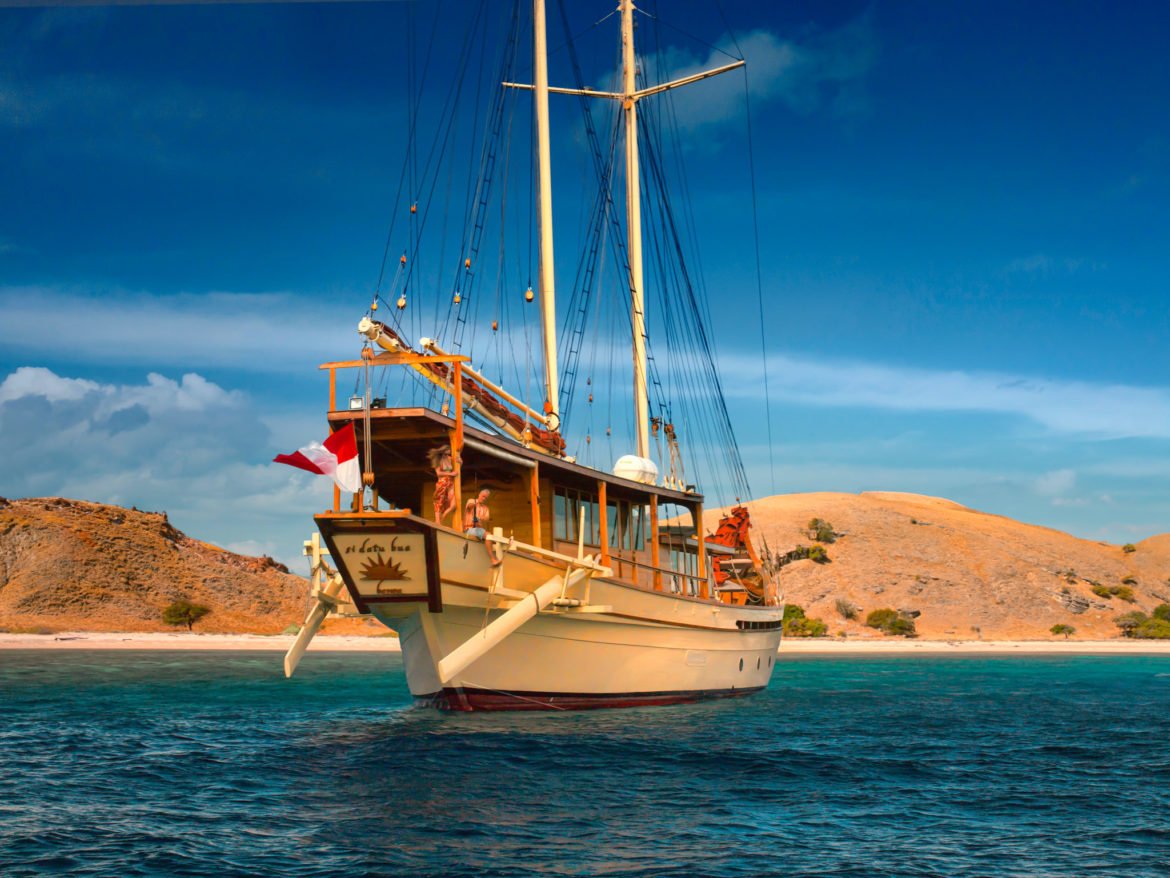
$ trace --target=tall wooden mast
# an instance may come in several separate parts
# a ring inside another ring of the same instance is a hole
[[[546,21],[544,0],[533,0],[534,51],[534,88],[538,175],[540,240],[539,245],[539,290],[543,339],[546,400],[551,407],[550,415],[556,418],[557,423],[549,426],[559,426],[558,373],[556,342],[556,325],[552,213],[551,170],[549,131]]]
[[[621,101],[625,126],[627,245],[630,267],[631,322],[633,342],[634,391],[637,455],[644,458],[650,457],[647,367],[639,167],[636,105],[639,100],[741,67],[745,62],[740,60],[709,70],[638,90],[633,18],[634,0],[620,0],[622,52],[622,91],[612,92],[583,88],[549,87],[547,80],[547,60],[544,1],[534,0],[535,71],[533,85],[505,82],[504,87],[530,89],[535,92],[541,232],[540,263],[540,286],[545,353],[546,385],[553,411],[550,422],[558,422],[557,379],[550,174],[547,97],[549,93],[576,95]]]
[[[627,241],[629,261],[629,282],[631,301],[631,322],[632,328],[636,450],[639,457],[646,458],[650,457],[647,364],[645,341],[645,328],[639,162],[638,151],[636,85],[636,58],[633,19],[633,0],[620,0],[623,79],[622,103],[625,126]]]

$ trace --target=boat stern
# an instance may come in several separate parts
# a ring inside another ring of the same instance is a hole
[[[437,533],[432,523],[407,513],[385,512],[364,513],[323,513],[314,518],[354,604],[361,613],[370,613],[376,605],[380,616],[408,616],[424,608],[434,612],[442,612],[442,596],[438,568]]]

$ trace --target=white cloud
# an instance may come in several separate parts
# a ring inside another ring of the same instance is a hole
[[[741,53],[747,62],[747,79],[751,97],[761,108],[766,102],[779,101],[794,111],[805,115],[824,108],[839,116],[855,116],[868,112],[869,105],[864,81],[877,56],[877,39],[867,16],[862,16],[836,30],[809,29],[798,38],[784,38],[761,28],[739,38],[738,47],[727,37],[704,58],[674,47],[663,52],[660,60],[654,56],[643,57],[648,83],[665,82],[724,65]],[[689,131],[734,117],[743,111],[743,73],[731,72],[670,92],[677,109],[678,124]],[[600,87],[610,89],[611,82]]]
[[[22,367],[5,377],[0,386],[0,456],[6,463],[0,474],[0,494],[7,496],[63,496],[169,512],[172,522],[195,537],[221,545],[260,550],[275,557],[295,559],[301,540],[311,531],[311,512],[327,506],[332,491],[327,481],[270,463],[274,450],[260,413],[242,393],[224,388],[192,372],[177,380],[152,372],[142,384],[109,384],[61,376],[46,368]],[[316,432],[289,440],[288,451],[304,438],[316,438]]]
[[[1170,390],[1164,388],[1071,381],[985,372],[939,371],[858,362],[822,361],[785,356],[769,357],[769,390],[779,399],[815,406],[906,411],[974,412],[1020,416],[1056,432],[1096,438],[1170,438]],[[760,361],[730,356],[720,363],[723,374],[758,380],[741,380],[726,388],[729,396],[759,396]]]
[[[83,291],[45,287],[0,287],[0,347],[42,359],[47,336],[69,343],[53,351],[60,360],[75,354],[80,362],[164,366],[234,368],[264,372],[314,368],[320,361],[338,358],[339,351],[357,353],[359,345],[356,327],[360,309],[337,308],[338,304],[285,293],[257,294],[209,293],[166,296],[114,291],[96,297]],[[188,404],[196,404],[209,391],[196,376],[188,386],[154,388],[157,393],[175,392]]]
[[[1076,486],[1076,473],[1070,469],[1061,469],[1044,473],[1035,479],[1033,483],[1033,489],[1041,495],[1058,497],[1068,493]]]
[[[21,367],[6,377],[0,388],[0,404],[28,396],[40,396],[51,402],[78,400],[90,393],[103,393],[104,389],[95,382],[83,379],[63,378],[47,369],[38,367]]]

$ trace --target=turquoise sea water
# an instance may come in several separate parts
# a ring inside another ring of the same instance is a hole
[[[670,708],[547,714],[444,714],[411,707],[399,657],[385,654],[309,654],[292,682],[283,679],[276,653],[84,652],[0,652],[0,872],[6,875],[487,875],[1167,876],[1170,870],[1170,657],[791,658],[781,662],[768,691],[749,698]]]

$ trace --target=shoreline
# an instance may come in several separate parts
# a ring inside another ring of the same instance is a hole
[[[190,650],[195,651],[237,650],[287,652],[295,640],[295,635],[220,634],[188,632],[91,632],[69,631],[52,634],[30,634],[0,633],[0,649]],[[309,651],[401,652],[399,639],[392,636],[317,635],[310,644]]]
[[[779,656],[833,656],[1044,655],[1170,655],[1170,641],[1130,640],[1125,639],[1049,641],[1039,640],[903,640],[806,638],[784,638],[779,650]],[[295,638],[291,635],[217,634],[189,632],[90,632],[70,631],[51,634],[0,633],[0,649],[192,650],[233,650],[287,652]],[[384,652],[401,652],[399,640],[391,636],[317,635],[310,647],[311,651]]]
[[[1170,641],[1128,639],[1094,640],[925,640],[911,639],[871,640],[819,638],[784,638],[779,651],[780,656],[827,655],[883,656],[930,655],[1170,655]]]

